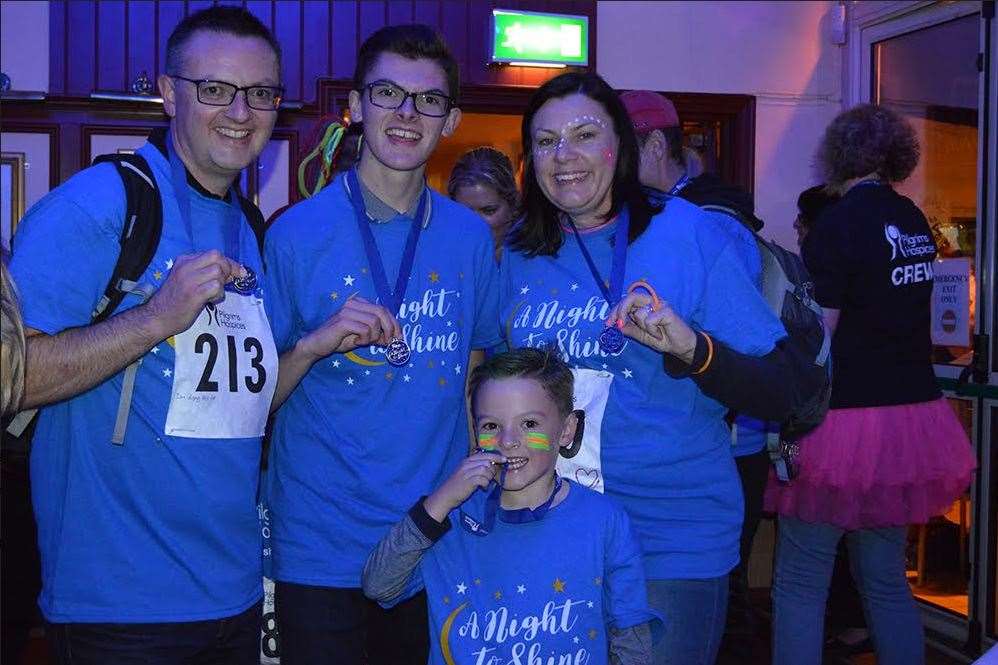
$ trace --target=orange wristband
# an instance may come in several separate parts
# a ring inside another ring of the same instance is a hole
[[[707,356],[702,366],[697,370],[691,373],[694,375],[699,375],[706,371],[712,362],[713,354],[713,343],[711,338],[707,333],[699,332],[705,338],[707,345]]]

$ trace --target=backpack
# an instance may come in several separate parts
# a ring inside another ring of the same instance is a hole
[[[798,438],[820,425],[828,410],[831,394],[831,365],[830,354],[831,338],[824,324],[822,308],[814,299],[812,279],[801,258],[773,241],[766,240],[757,234],[763,223],[754,215],[750,196],[738,189],[724,184],[712,176],[698,176],[678,195],[706,210],[722,213],[733,217],[753,232],[762,265],[761,291],[769,307],[781,321],[788,335],[781,346],[801,369],[797,404],[788,418],[780,424],[779,430],[767,434],[767,450],[780,480],[788,481],[797,475]]]
[[[153,260],[162,233],[163,217],[162,200],[155,178],[145,158],[138,154],[108,154],[96,156],[92,164],[112,163],[118,172],[125,190],[126,208],[125,220],[119,240],[121,248],[114,269],[102,295],[91,314],[91,325],[101,322],[113,314],[127,294],[136,294],[144,304],[154,292],[151,286],[137,283]],[[15,414],[4,429],[4,447],[27,450],[34,432],[36,408]],[[113,440],[115,444],[122,444],[138,361],[126,367]],[[265,225],[259,210],[239,193],[238,198],[244,215],[252,228],[262,256]]]

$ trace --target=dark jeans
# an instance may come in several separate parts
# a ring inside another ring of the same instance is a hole
[[[139,624],[99,623],[46,624],[46,634],[49,642],[51,661],[56,665],[254,665],[260,662],[260,647],[262,604],[258,602],[246,611],[229,618],[191,622]]]
[[[37,535],[31,503],[27,451],[4,450],[0,459],[0,523],[3,527],[0,542],[0,585],[2,589],[0,605],[0,663],[17,663],[28,639],[29,632],[33,627],[43,625],[37,606],[37,600],[41,587],[40,560],[37,544]]]
[[[759,452],[735,458],[742,486],[744,503],[744,515],[740,541],[740,561],[729,577],[730,585],[729,611],[726,631],[729,636],[754,634],[756,621],[755,613],[750,600],[748,581],[748,564],[753,542],[762,514],[764,492],[768,477],[770,465],[767,451],[764,449]]]
[[[365,597],[360,589],[321,587],[275,582],[275,611],[280,636],[282,665],[426,665],[429,652],[426,596],[423,592],[387,611]]]

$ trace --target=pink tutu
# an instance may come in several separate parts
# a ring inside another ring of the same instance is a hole
[[[947,399],[942,398],[929,402],[891,406],[852,408],[830,410],[822,424],[800,441],[800,473],[791,483],[781,483],[771,474],[765,497],[765,510],[811,522],[830,523],[848,530],[922,523],[942,512],[968,488],[976,463],[968,438]]]

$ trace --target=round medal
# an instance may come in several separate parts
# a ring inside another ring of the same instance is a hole
[[[241,295],[249,295],[255,292],[258,285],[256,276],[254,272],[251,268],[244,266],[245,276],[236,279],[231,282],[231,290]]]
[[[387,346],[385,354],[387,362],[396,367],[400,367],[406,365],[410,359],[411,353],[410,347],[404,339],[400,338],[393,338]]]
[[[618,353],[623,349],[625,342],[623,333],[616,326],[608,326],[603,329],[598,338],[598,343],[601,350],[609,354],[614,354]]]

